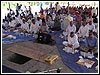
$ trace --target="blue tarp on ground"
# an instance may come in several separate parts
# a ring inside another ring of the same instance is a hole
[[[95,71],[95,67],[96,67],[98,63],[97,59],[93,58],[91,60],[95,61],[95,63],[91,69],[89,69],[76,63],[79,59],[80,54],[81,56],[80,51],[78,53],[74,54],[66,53],[67,52],[63,51],[64,45],[62,43],[64,40],[59,37],[59,33],[58,32],[55,36],[56,44],[58,50],[62,58],[63,63],[67,66],[72,70],[77,73],[97,73],[96,69]],[[80,42],[80,44],[84,44],[85,43]]]
[[[16,36],[16,39],[14,39],[10,40],[6,38],[2,38],[2,43],[5,44],[10,44],[14,43],[19,42],[29,41],[35,39],[32,35],[27,35],[29,36],[23,35],[19,35],[14,32],[4,32],[2,33],[12,35]]]

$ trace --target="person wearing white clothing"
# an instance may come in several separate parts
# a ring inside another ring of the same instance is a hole
[[[31,19],[32,18],[29,18],[27,22],[30,26],[31,22],[32,24]]]
[[[56,11],[57,13],[61,8],[61,6],[60,6],[58,1],[55,5]]]
[[[83,20],[82,25],[79,29],[78,33],[77,33],[79,38],[86,38],[84,37],[88,36],[89,31],[89,27],[86,25],[86,21],[84,21]]]
[[[76,32],[76,27],[73,23],[73,21],[70,21],[70,25],[68,26],[66,30],[68,36],[70,33],[71,32]]]
[[[40,17],[37,17],[36,24],[37,25],[40,27],[42,24],[42,20],[40,20]]]
[[[91,13],[93,17],[93,13],[95,13],[97,16],[97,11],[95,7],[94,6],[91,12]]]
[[[34,17],[36,21],[37,17],[39,17],[39,15],[37,13],[36,11]]]
[[[35,34],[38,33],[39,29],[38,25],[36,25],[35,20],[35,19],[30,20],[32,21],[30,28],[30,32]]]
[[[95,30],[95,26],[92,22],[91,19],[87,25],[90,31],[91,30]]]
[[[23,22],[21,26],[22,32],[26,33],[27,32],[28,34],[29,30],[29,25],[23,17]]]
[[[79,45],[78,39],[77,35],[73,32],[71,32],[68,36],[68,42],[66,41],[63,42],[63,45],[65,45],[65,47],[66,48],[62,49],[69,53],[71,53],[78,49]]]
[[[9,25],[11,27],[15,27],[17,25],[17,21],[16,21],[14,16],[12,20],[11,18],[11,22],[10,20]]]

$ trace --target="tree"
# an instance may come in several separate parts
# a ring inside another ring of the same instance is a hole
[[[45,2],[45,5],[49,5],[49,2]]]

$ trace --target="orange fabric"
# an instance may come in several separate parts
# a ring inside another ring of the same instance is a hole
[[[42,20],[44,18],[45,20],[46,16],[45,14],[41,14],[40,17]]]

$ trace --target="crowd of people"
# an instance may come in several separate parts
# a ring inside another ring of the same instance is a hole
[[[70,50],[68,47],[73,49],[74,50],[78,49],[80,47],[79,42],[79,40],[85,40],[86,45],[84,46],[90,49],[91,46],[93,48],[90,50],[94,50],[94,53],[98,53],[98,40],[97,42],[98,36],[98,6],[97,8],[90,6],[92,7],[86,8],[88,7],[83,8],[82,6],[78,7],[64,6],[61,7],[58,1],[55,5],[55,7],[50,6],[50,8],[43,9],[42,6],[40,12],[35,12],[35,15],[33,15],[31,7],[27,8],[25,6],[25,10],[21,9],[21,6],[23,5],[19,5],[17,2],[16,11],[16,12],[11,9],[7,9],[9,10],[9,13],[5,17],[2,22],[2,28],[5,30],[13,31],[17,29],[21,33],[35,34],[44,36],[46,37],[47,35],[49,39],[45,39],[47,42],[45,43],[51,42],[47,40],[53,39],[52,38],[48,33],[48,32],[55,31],[60,31],[62,32],[60,36],[61,38],[64,37],[65,41],[63,43],[65,46],[66,47],[62,50]],[[43,43],[43,40],[39,40],[40,37],[38,37],[38,39],[40,42],[42,41]],[[42,39],[44,39],[45,38],[43,36]]]

